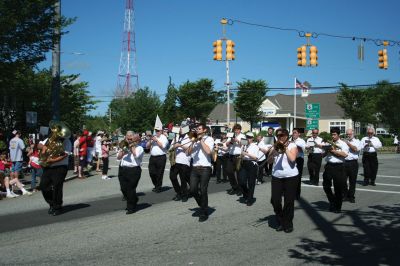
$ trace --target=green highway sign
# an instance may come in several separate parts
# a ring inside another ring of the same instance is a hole
[[[306,130],[318,129],[319,127],[319,121],[318,119],[314,119],[308,118],[306,121]]]
[[[306,118],[320,118],[320,104],[318,103],[308,103],[306,104],[305,105],[305,112]]]

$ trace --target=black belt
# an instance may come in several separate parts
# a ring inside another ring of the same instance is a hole
[[[346,164],[348,161],[349,163],[352,162],[358,162],[358,159],[355,159],[351,160],[345,160]]]
[[[207,169],[212,167],[210,166],[193,166],[193,168],[200,169]]]
[[[239,154],[237,155],[233,155],[229,154],[229,157],[232,158],[236,158],[240,156]]]
[[[322,155],[322,153],[309,153],[309,155]]]
[[[327,165],[336,166],[343,166],[343,163],[334,163],[328,162]]]
[[[365,155],[373,155],[377,154],[377,152],[364,152]]]
[[[166,154],[162,154],[164,155],[151,155],[151,157],[157,157],[166,156]]]

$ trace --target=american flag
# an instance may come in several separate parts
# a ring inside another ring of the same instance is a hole
[[[298,88],[302,90],[301,96],[303,97],[307,97],[309,93],[310,90],[308,86],[303,83],[296,78],[295,81],[296,79],[296,88]]]

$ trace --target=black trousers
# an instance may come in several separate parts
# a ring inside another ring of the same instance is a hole
[[[344,191],[343,196],[348,198],[351,199],[355,199],[355,192],[356,184],[358,173],[358,160],[352,160],[348,161],[345,161],[345,172],[346,184],[344,188]],[[348,181],[348,187],[347,184],[347,179]]]
[[[171,166],[170,171],[170,179],[174,189],[177,194],[183,196],[188,196],[188,189],[190,182],[190,173],[191,171],[190,166],[183,164],[176,163],[175,165]],[[180,185],[178,179],[178,178],[178,174],[180,179]]]
[[[61,209],[63,202],[63,184],[67,174],[68,168],[65,164],[61,166],[59,166],[44,168],[40,183],[40,189],[45,200],[49,205],[52,209]]]
[[[136,193],[136,189],[141,176],[141,168],[137,166],[135,167],[123,167],[119,166],[118,178],[120,183],[121,191],[124,196],[126,199],[127,205],[127,209],[129,210],[133,210],[137,207],[138,198]]]
[[[102,175],[107,175],[109,166],[109,158],[107,157],[103,158],[105,157],[102,157],[103,166],[102,171]]]
[[[162,155],[160,156],[150,156],[149,163],[149,174],[151,178],[152,182],[156,189],[162,188],[162,184],[163,178],[166,162],[166,155]]]
[[[363,166],[364,170],[364,182],[375,182],[378,169],[378,164],[377,153],[375,152],[372,153],[364,152],[362,159]]]
[[[256,179],[257,178],[258,166],[256,162],[252,161],[244,160],[242,164],[242,166],[239,172],[239,182],[241,189],[242,189],[244,198],[252,200],[254,198],[254,194]]]
[[[296,166],[298,170],[299,173],[298,178],[299,180],[298,184],[298,188],[297,192],[296,199],[300,199],[301,191],[301,182],[303,170],[304,162],[304,158],[300,157],[296,158]]]
[[[327,163],[325,166],[325,170],[323,174],[323,188],[330,203],[336,210],[341,210],[343,195],[344,188],[346,185],[346,181],[344,163],[339,163],[335,164]],[[333,181],[334,193],[332,191],[332,183]]]
[[[217,161],[216,159],[215,165],[216,177],[217,181],[221,181],[221,177],[222,175],[222,180],[226,180],[228,179],[227,175],[227,171],[226,168],[227,164],[228,156],[217,156]]]
[[[294,207],[294,203],[296,196],[298,185],[299,180],[297,176],[286,178],[279,178],[272,176],[271,185],[271,203],[273,206],[277,221],[284,229],[293,227]],[[284,205],[282,209],[282,194],[284,199]]]
[[[265,160],[257,162],[258,164],[258,170],[257,179],[259,182],[263,182],[263,177],[265,165],[267,164],[267,159],[265,159]]]
[[[207,214],[208,202],[208,184],[210,179],[211,171],[212,171],[211,167],[198,167],[194,166],[192,169],[190,177],[190,192],[193,196],[201,209],[202,214]]]
[[[310,183],[317,184],[319,183],[319,174],[321,166],[322,160],[322,154],[314,153],[312,153],[308,155],[308,158],[307,165],[310,177]]]
[[[229,155],[227,159],[226,168],[226,172],[231,186],[233,190],[238,190],[239,188],[239,187],[236,175],[237,175],[236,166],[237,160],[239,160],[239,156],[231,155]]]
[[[272,174],[272,172],[273,164],[270,164],[266,163],[265,166],[265,171],[267,175],[267,176],[271,176]],[[266,156],[268,156],[267,154]]]

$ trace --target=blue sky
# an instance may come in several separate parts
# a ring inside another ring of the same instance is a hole
[[[261,24],[289,28],[295,28],[307,31],[385,39],[400,40],[400,32],[398,14],[400,2],[395,0],[336,1],[310,1],[222,0],[218,1],[204,0],[200,1],[182,0],[135,0],[137,64],[140,85],[149,87],[164,98],[170,75],[177,86],[188,80],[194,81],[200,78],[209,78],[215,81],[215,89],[223,89],[225,78],[225,63],[212,60],[212,42],[220,38],[222,34],[220,19],[224,17]],[[375,83],[379,80],[400,81],[400,63],[399,46],[388,47],[389,69],[385,71],[377,67],[377,51],[381,48],[370,42],[365,43],[365,61],[361,64],[357,59],[357,41],[320,37],[310,41],[319,48],[319,64],[317,68],[297,68],[297,48],[306,42],[305,38],[300,38],[296,33],[253,27],[237,23],[227,27],[227,36],[236,42],[236,59],[231,65],[231,81],[236,82],[245,79],[262,79],[267,81],[269,87],[293,87],[294,77],[302,81],[306,80],[314,86],[329,86],[344,82],[350,85]],[[112,96],[117,83],[117,77],[122,43],[125,0],[62,0],[62,14],[68,17],[77,17],[77,21],[67,29],[69,33],[63,37],[61,65],[63,73],[81,73],[80,81],[88,81],[90,94],[103,101],[92,114],[105,114],[110,98],[99,96]],[[40,66],[45,67],[50,66],[50,60]],[[81,55],[72,54],[76,52],[84,53]]]

